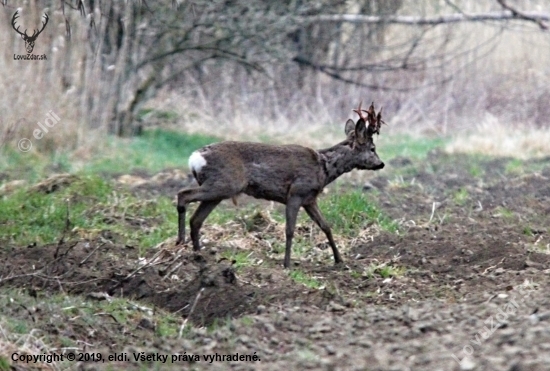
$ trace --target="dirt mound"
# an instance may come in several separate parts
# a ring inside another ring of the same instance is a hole
[[[302,295],[303,290],[295,285],[284,275],[274,274],[268,269],[263,272],[256,272],[256,281],[264,281],[263,285],[255,284],[239,279],[231,262],[214,252],[195,253],[191,251],[173,248],[151,249],[145,257],[140,258],[135,249],[97,241],[81,241],[54,245],[0,250],[0,260],[4,262],[0,269],[1,284],[25,288],[33,292],[61,292],[99,297],[103,295],[125,297],[145,302],[188,317],[198,325],[207,325],[218,319],[240,316],[245,313],[254,313],[258,305]],[[193,314],[190,309],[197,300]]]

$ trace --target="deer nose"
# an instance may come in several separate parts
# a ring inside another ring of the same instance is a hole
[[[374,168],[374,170],[378,170],[384,168],[385,166],[386,165],[382,162]]]

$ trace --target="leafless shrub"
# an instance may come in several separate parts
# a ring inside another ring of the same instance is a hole
[[[138,133],[147,120],[137,121],[138,114],[144,106],[179,113],[178,127],[188,130],[220,133],[220,126],[225,136],[255,138],[261,135],[294,135],[297,131],[310,133],[308,141],[333,134],[326,126],[337,128],[351,113],[351,103],[359,96],[381,102],[392,119],[391,129],[453,136],[474,127],[489,113],[502,122],[543,127],[548,125],[549,67],[550,48],[542,19],[550,11],[543,0],[533,0],[521,3],[486,0],[481,2],[466,0],[441,2],[428,0],[412,5],[403,1],[307,2],[300,6],[291,2],[273,3],[260,0],[240,4],[205,1],[181,2],[70,1],[61,3],[45,0],[20,12],[22,25],[39,25],[45,11],[51,20],[35,45],[35,53],[46,53],[48,61],[14,61],[11,55],[25,49],[22,40],[10,27],[10,20],[16,10],[16,3],[7,1],[2,8],[1,33],[6,35],[0,42],[4,60],[0,67],[0,82],[8,93],[1,103],[3,141],[31,136],[37,122],[52,108],[63,120],[54,134],[46,136],[37,143],[37,150],[49,152],[57,150],[81,148],[108,133],[123,135]],[[422,19],[450,13],[471,15],[469,14],[504,14],[500,19],[458,23],[431,23],[383,22],[384,19]],[[332,21],[319,16],[342,15],[369,15],[371,23]],[[532,21],[533,9],[543,16]],[[522,10],[517,16],[506,8]]]

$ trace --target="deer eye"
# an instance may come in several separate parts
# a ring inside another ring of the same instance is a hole
[[[375,147],[371,147],[371,152],[375,152],[376,147],[375,149]]]

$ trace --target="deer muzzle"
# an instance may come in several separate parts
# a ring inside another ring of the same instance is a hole
[[[385,164],[382,162],[380,162],[380,164],[375,166],[372,170],[377,170],[381,169],[385,167]]]

